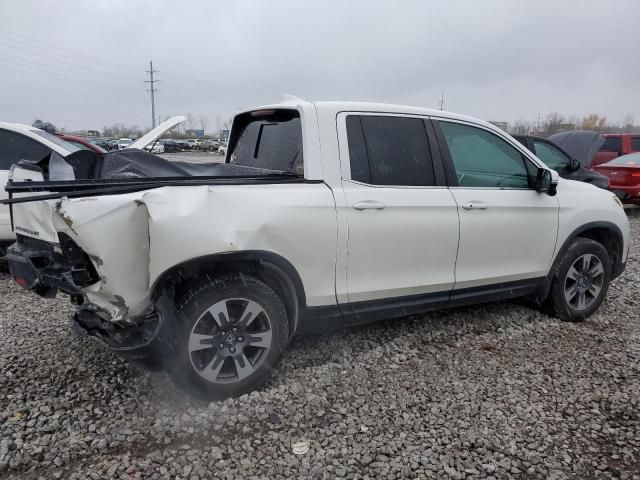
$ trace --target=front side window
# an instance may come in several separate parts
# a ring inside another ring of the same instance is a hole
[[[423,186],[435,186],[433,165],[423,119],[410,117],[362,115],[350,115],[346,117],[347,136],[352,180],[374,185]]]
[[[304,175],[301,119],[299,113],[294,110],[263,110],[251,112],[237,116],[234,121],[232,137],[229,144],[230,150],[230,163],[239,165],[295,174]]]
[[[605,137],[605,141],[601,147],[600,146],[600,151],[608,152],[612,152],[619,153],[621,149],[621,137]]]
[[[459,186],[468,187],[517,188],[529,188],[530,181],[529,176],[534,175],[533,171],[528,171],[523,156],[518,150],[496,135],[483,129],[463,124],[440,121],[440,125],[450,152],[456,173]],[[532,165],[529,170],[533,170]]]
[[[538,141],[534,140],[533,143],[536,156],[541,160],[549,167],[554,170],[560,170],[568,168],[570,162],[570,158],[557,148],[545,142]]]
[[[37,162],[44,159],[50,154],[50,150],[32,139],[14,132],[5,130],[0,130],[0,170],[9,170],[11,166],[21,160],[28,160]]]

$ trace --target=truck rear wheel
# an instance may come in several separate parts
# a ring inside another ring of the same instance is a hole
[[[273,373],[286,347],[288,340],[288,321],[285,307],[280,299],[270,287],[253,277],[241,274],[236,274],[194,284],[178,307],[177,311],[180,324],[176,358],[169,367],[169,372],[179,386],[198,396],[210,399],[221,399],[242,395],[262,386]]]

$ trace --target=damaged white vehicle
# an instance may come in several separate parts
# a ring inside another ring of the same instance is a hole
[[[77,330],[94,338],[121,355],[149,367],[167,369],[182,386],[212,399],[241,394],[260,386],[271,375],[292,335],[455,306],[527,296],[563,320],[580,321],[592,314],[603,301],[610,281],[623,271],[628,253],[629,222],[615,195],[584,183],[564,180],[511,137],[486,122],[447,112],[393,105],[335,102],[308,102],[288,96],[282,103],[241,112],[234,119],[225,163],[208,165],[171,162],[145,152],[112,152],[89,165],[53,156],[49,162],[15,165],[7,188],[17,242],[9,249],[10,271],[20,285],[46,297],[63,291],[79,306],[72,322]]]

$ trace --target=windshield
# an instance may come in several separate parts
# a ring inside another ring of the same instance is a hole
[[[39,129],[32,129],[31,132],[53,143],[71,153],[81,150],[77,146],[55,135]]]
[[[640,165],[640,153],[633,153],[635,154],[630,154],[618,157],[608,163],[608,165]]]
[[[256,111],[241,115],[235,118],[233,133],[229,143],[231,151],[229,162],[234,164],[296,174],[303,175],[303,159],[301,122],[299,113],[295,110],[283,110],[266,110]]]

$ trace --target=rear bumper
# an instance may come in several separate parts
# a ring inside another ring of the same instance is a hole
[[[168,303],[160,300],[153,311],[142,317],[125,323],[114,324],[102,318],[97,310],[91,306],[82,306],[72,317],[71,326],[73,331],[78,334],[92,339],[110,351],[130,362],[148,370],[155,371],[162,370],[173,356],[176,349],[176,321]]]
[[[153,304],[153,309],[138,317],[116,322],[110,321],[108,315],[97,306],[87,302],[79,282],[86,278],[86,272],[78,270],[78,265],[65,260],[59,253],[55,253],[52,244],[39,241],[24,243],[19,241],[8,248],[7,257],[10,273],[19,285],[45,298],[54,298],[59,291],[70,296],[79,307],[72,317],[71,322],[72,330],[81,335],[89,337],[116,354],[138,365],[151,370],[158,370],[163,368],[175,349],[176,323],[170,302],[162,298]]]

